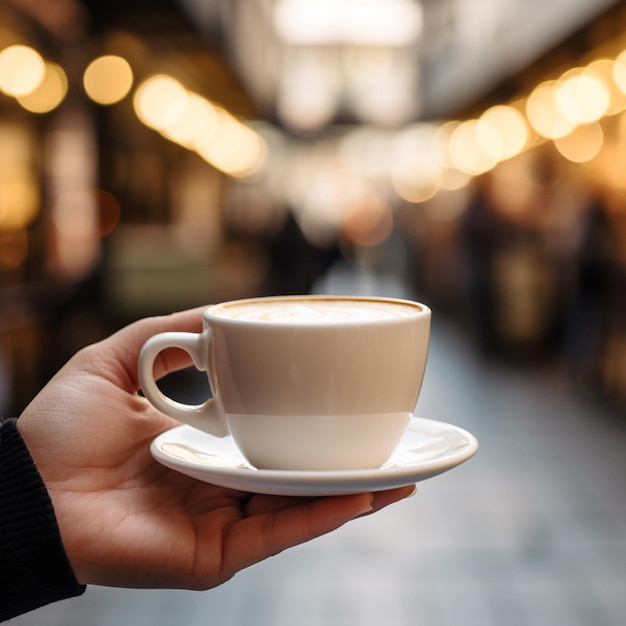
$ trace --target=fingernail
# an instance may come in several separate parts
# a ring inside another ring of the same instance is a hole
[[[358,510],[354,517],[359,517],[371,513],[374,509],[373,505],[374,499],[374,494],[369,494],[368,502],[362,508]]]

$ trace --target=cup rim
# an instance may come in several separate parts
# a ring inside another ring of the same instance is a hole
[[[325,294],[306,294],[304,295],[292,295],[262,296],[230,300],[211,305],[203,311],[202,316],[205,321],[211,321],[223,324],[229,324],[251,326],[268,326],[268,322],[263,320],[238,319],[217,314],[216,311],[221,307],[255,303],[256,302],[279,301],[283,302],[300,300],[331,301],[356,301],[377,302],[407,306],[415,309],[415,313],[397,318],[385,319],[359,320],[357,323],[361,325],[394,324],[431,316],[431,309],[423,303],[417,301],[401,298],[378,296],[372,296]],[[282,325],[292,327],[316,327],[320,325],[313,321],[295,322],[272,322],[270,326],[275,327]],[[348,320],[338,320],[330,322],[324,322],[323,327],[350,325],[356,322]]]

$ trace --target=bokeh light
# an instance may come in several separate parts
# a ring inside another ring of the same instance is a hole
[[[574,125],[592,123],[603,117],[609,108],[610,102],[610,93],[601,75],[589,68],[575,68],[565,73],[559,80],[554,92],[555,104],[561,114]]]
[[[57,108],[65,98],[68,88],[68,80],[64,70],[61,66],[55,63],[46,62],[45,67],[45,71],[43,79],[35,89],[26,95],[15,97],[23,108],[31,112],[40,114],[47,113]]]
[[[155,75],[145,80],[138,88],[134,97],[134,106],[136,114],[143,123],[156,130],[163,131],[178,124],[186,112],[188,97],[187,92],[183,86],[175,79],[166,75]]]
[[[393,187],[399,196],[409,202],[416,203],[424,202],[433,197],[441,189],[442,175],[442,170],[439,164],[432,158],[417,152],[411,155],[407,155],[397,161],[392,170],[391,177]]]
[[[487,153],[483,150],[478,137],[478,120],[472,119],[462,123],[453,130],[449,140],[449,152],[450,158],[454,166],[461,171],[473,175],[479,175],[488,171],[496,165],[497,161],[494,157]]]
[[[546,138],[551,139],[562,137],[570,133],[574,129],[575,125],[572,121],[563,116],[556,104],[555,91],[559,83],[555,80],[546,81],[537,86],[530,94],[526,103],[526,112],[529,122],[538,134]]]
[[[175,79],[166,75],[155,75],[145,80],[138,88],[134,97],[134,106],[136,114],[145,125],[159,132],[168,139],[186,148],[194,151],[203,159],[219,170],[231,176],[242,179],[255,178],[267,163],[267,144],[261,135],[229,113],[226,109],[212,103],[194,92],[188,91]]]
[[[608,58],[600,58],[590,63],[587,67],[602,77],[603,81],[609,92],[609,105],[606,111],[605,115],[614,115],[626,110],[626,93],[622,92],[617,83],[614,74],[616,66],[616,62]],[[626,83],[626,66],[624,67],[625,75],[625,85]]]
[[[217,113],[214,106],[205,99],[195,94],[189,94],[186,104],[185,110],[181,117],[173,124],[164,129],[163,134],[169,139],[186,147],[192,148],[210,140],[217,126]]]
[[[29,46],[21,45],[14,45],[6,48],[0,52],[0,90],[10,96],[23,96],[35,90],[44,78],[45,68],[44,60],[38,52]]]
[[[372,247],[380,244],[388,238],[393,228],[393,215],[389,206],[373,195],[369,194],[357,199],[348,207],[343,217],[342,231],[345,237],[354,244],[365,247]]]
[[[573,132],[566,136],[554,140],[555,145],[561,155],[570,161],[577,163],[583,163],[593,160],[599,153],[602,148],[604,139],[604,134],[601,125],[597,122],[590,124],[577,127]]]
[[[103,189],[94,190],[96,202],[98,209],[98,227],[97,232],[98,236],[103,237],[110,234],[115,230],[119,223],[121,215],[121,209],[118,199],[110,192]]]
[[[526,121],[520,112],[511,106],[499,105],[491,108],[481,115],[476,126],[476,134],[481,147],[487,156],[497,161],[505,160],[520,154],[527,144],[529,135]]]
[[[274,7],[274,21],[277,33],[285,41],[297,44],[320,45],[345,44],[407,46],[417,40],[422,29],[423,16],[420,5],[409,0],[387,0],[383,2],[374,2],[359,0],[279,0]]]
[[[39,193],[37,184],[31,175],[21,170],[9,170],[0,172],[0,229],[14,230],[26,227],[37,217],[39,205]]]
[[[433,134],[431,141],[431,151],[444,168],[455,169],[455,165],[450,153],[450,140],[454,131],[462,122],[453,120],[451,121],[445,121],[440,124]]]
[[[613,64],[612,71],[612,76],[615,83],[619,89],[623,94],[626,94],[626,49],[617,56]]]
[[[129,93],[133,83],[133,74],[131,66],[125,58],[115,55],[105,55],[93,60],[86,69],[83,76],[83,85],[88,96],[95,102],[102,105],[109,105],[120,101]]]
[[[198,153],[207,161],[223,172],[235,177],[245,177],[253,175],[265,160],[265,144],[261,137],[238,121],[223,109],[217,107],[217,126],[215,130],[207,141],[198,146]]]

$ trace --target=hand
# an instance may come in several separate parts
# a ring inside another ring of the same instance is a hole
[[[150,336],[165,331],[200,332],[201,310],[194,310],[169,316],[142,320],[77,353],[56,375],[26,409],[18,421],[18,427],[48,488],[56,513],[64,546],[79,583],[115,586],[206,589],[226,581],[238,571],[283,550],[333,530],[356,517],[379,509],[414,493],[413,486],[378,493],[309,499],[267,496],[230,490],[200,482],[161,466],[150,456],[149,445],[154,437],[177,424],[138,394],[137,360],[140,349]],[[162,352],[155,364],[156,378],[191,364],[188,355],[176,349]]]

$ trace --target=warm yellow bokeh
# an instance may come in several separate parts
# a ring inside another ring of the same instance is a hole
[[[189,93],[187,100],[185,110],[180,118],[174,123],[164,129],[163,134],[169,139],[186,147],[193,147],[209,140],[216,129],[218,116],[214,106],[205,99],[196,94]]]
[[[442,169],[435,159],[419,154],[411,154],[404,156],[395,163],[391,172],[391,179],[393,188],[399,196],[409,202],[417,203],[424,202],[435,196],[441,188],[442,178]]]
[[[21,45],[14,45],[6,48],[0,52],[0,90],[10,96],[23,96],[35,90],[44,78],[45,68],[44,60],[38,52],[29,46]]]
[[[7,230],[14,230],[21,229],[31,224],[38,214],[39,202],[39,192],[37,183],[33,176],[23,171],[17,169],[0,171],[0,229]]]
[[[470,175],[479,175],[488,171],[496,165],[497,160],[483,150],[479,140],[477,132],[478,128],[478,120],[472,119],[464,122],[454,129],[450,137],[448,148],[451,161],[455,168]]]
[[[188,94],[184,87],[175,79],[166,75],[155,75],[145,80],[138,88],[134,97],[134,106],[136,114],[144,124],[156,130],[163,131],[178,124],[186,112],[188,101]]]
[[[574,125],[583,124],[589,124],[602,118],[609,109],[610,101],[610,92],[601,75],[589,68],[574,68],[563,75],[555,88],[554,96],[556,108],[564,117]]]
[[[537,86],[530,94],[526,103],[526,113],[529,122],[539,135],[549,139],[553,139],[565,136],[574,130],[575,124],[564,116],[557,106],[556,99],[556,89],[559,83],[555,80],[550,81],[546,81]]]
[[[129,93],[133,83],[133,74],[131,66],[124,58],[114,55],[104,55],[91,62],[86,69],[83,76],[83,85],[88,96],[95,102],[102,105],[109,105],[120,101]]]
[[[609,92],[609,105],[605,115],[614,115],[626,110],[626,94],[619,87],[615,80],[616,62],[608,58],[602,58],[594,61],[588,65],[588,68],[601,76]],[[624,68],[625,84],[626,86],[626,65]]]
[[[612,70],[612,76],[615,83],[619,89],[623,94],[626,94],[626,49],[617,56],[614,62]]]
[[[49,112],[57,108],[64,99],[67,93],[68,87],[68,82],[67,77],[62,67],[57,64],[49,62],[45,64],[45,73],[43,79],[37,88],[33,91],[26,95],[16,97],[22,107],[31,112],[41,114]]]
[[[563,157],[575,163],[585,163],[590,161],[597,156],[602,148],[604,140],[604,134],[599,123],[595,122],[591,124],[580,126],[567,136],[555,139],[554,144]]]
[[[489,109],[479,117],[476,129],[478,140],[484,152],[490,157],[497,161],[509,159],[523,151],[527,143],[529,135],[527,124],[521,113],[511,106],[499,105]]]

